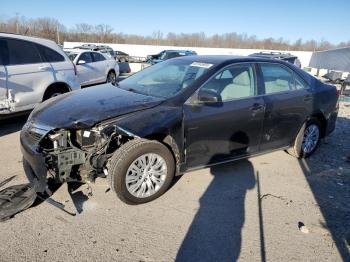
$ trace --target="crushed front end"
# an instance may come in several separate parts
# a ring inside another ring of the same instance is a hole
[[[94,127],[89,129],[56,129],[34,123],[29,121],[22,129],[20,138],[21,142],[21,148],[23,155],[23,164],[27,177],[37,192],[46,192],[50,194],[47,181],[51,180],[57,183],[70,182],[93,182],[99,176],[104,177],[108,172],[108,160],[112,155],[114,151],[124,143],[133,138],[132,134],[114,125]]]

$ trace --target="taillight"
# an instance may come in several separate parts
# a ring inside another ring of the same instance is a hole
[[[74,74],[77,75],[77,69],[76,65],[72,62],[74,70]]]

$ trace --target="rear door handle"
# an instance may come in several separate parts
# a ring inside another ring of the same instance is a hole
[[[312,95],[307,95],[306,96],[305,95],[303,99],[306,103],[307,102],[312,100]]]
[[[50,69],[50,67],[45,65],[46,66],[39,66],[38,69],[42,71],[45,71]]]

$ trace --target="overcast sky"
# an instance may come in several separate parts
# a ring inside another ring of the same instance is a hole
[[[149,35],[153,32],[159,30],[166,34],[168,32],[182,33],[203,32],[207,35],[226,33],[230,32],[245,33],[255,35],[259,38],[266,38],[270,37],[277,38],[281,37],[292,42],[300,38],[305,40],[314,39],[319,41],[323,39],[335,44],[350,40],[350,20],[349,16],[350,0],[289,0],[284,1],[262,0],[244,0],[240,1],[228,0],[215,0],[210,1],[204,0],[175,0],[171,1],[161,0],[92,1],[70,0],[49,1],[45,0],[13,0],[1,2],[0,19],[8,18],[17,14],[28,18],[47,17],[57,18],[61,23],[70,28],[78,23],[101,24],[101,23],[110,25],[114,28],[114,32],[120,32],[131,34]]]

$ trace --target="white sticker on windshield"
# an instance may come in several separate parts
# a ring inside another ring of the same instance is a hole
[[[190,66],[205,68],[207,68],[207,69],[213,66],[213,64],[204,63],[198,62],[193,62]]]

